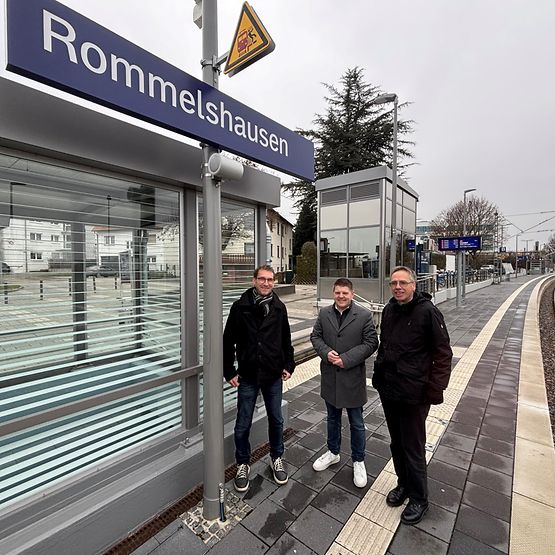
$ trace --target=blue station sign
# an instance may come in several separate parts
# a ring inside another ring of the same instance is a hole
[[[314,181],[314,148],[312,142],[237,101],[65,6],[53,0],[7,0],[7,69],[13,72],[179,133],[308,181]]]

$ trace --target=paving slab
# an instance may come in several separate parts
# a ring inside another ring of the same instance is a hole
[[[266,499],[241,522],[242,526],[258,537],[269,546],[273,545],[276,541],[295,520],[295,516],[273,501]]]
[[[479,541],[504,553],[508,553],[509,531],[509,523],[501,520],[479,510],[464,504],[462,504],[457,518],[456,529],[474,538]]]
[[[334,518],[342,523],[346,522],[357,506],[360,502],[360,498],[333,484],[334,483],[330,483],[309,503],[314,507]]]
[[[248,530],[240,523],[221,541],[209,550],[210,555],[227,555],[236,554],[261,555],[267,553],[268,549],[268,545]],[[170,555],[175,555],[178,553],[190,554],[185,551],[175,551]]]
[[[389,552],[393,555],[404,555],[411,553],[422,555],[445,555],[449,547],[449,544],[413,526],[402,526],[399,530],[389,548]]]
[[[317,493],[303,484],[292,479],[289,479],[288,483],[283,486],[278,488],[268,499],[276,503],[292,514],[297,516],[309,505],[312,500],[316,497]]]
[[[290,527],[288,533],[300,541],[312,550],[319,555],[325,554],[342,528],[342,524],[338,521],[313,506],[308,506]]]

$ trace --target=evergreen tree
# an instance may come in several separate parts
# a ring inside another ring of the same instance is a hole
[[[385,104],[379,105],[372,104],[373,100],[382,93],[380,89],[364,81],[364,72],[360,67],[347,70],[341,78],[339,86],[324,84],[328,92],[326,97],[327,107],[325,114],[317,114],[314,122],[315,128],[311,130],[300,130],[301,134],[313,140],[315,144],[315,177],[319,179],[365,169],[375,166],[385,164],[391,165],[393,150],[393,106]],[[283,186],[297,199],[296,206],[302,210],[306,205],[313,215],[316,222],[316,192],[313,184],[305,181],[296,181]],[[407,147],[414,143],[402,139],[402,135],[412,132],[412,122],[398,120],[398,158],[408,158],[412,156]],[[402,176],[403,165],[399,164],[399,172]],[[400,108],[406,105],[401,103]]]
[[[316,211],[312,209],[308,202],[302,205],[294,230],[293,237],[293,256],[300,255],[303,244],[307,242],[315,242],[315,237],[317,225],[316,215]]]
[[[296,284],[312,284],[316,283],[317,273],[316,269],[317,267],[317,255],[316,246],[312,240],[304,244],[301,249],[301,254],[296,257],[297,272],[296,273]]]

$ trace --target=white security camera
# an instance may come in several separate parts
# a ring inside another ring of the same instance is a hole
[[[213,177],[223,180],[238,180],[242,178],[244,169],[242,163],[236,160],[231,159],[221,155],[220,153],[215,153],[210,156],[208,163],[208,170]]]

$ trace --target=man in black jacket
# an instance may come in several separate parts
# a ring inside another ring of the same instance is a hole
[[[275,274],[271,266],[261,266],[254,271],[253,287],[248,289],[231,307],[223,335],[223,351],[224,377],[234,387],[238,387],[237,402],[237,415],[234,432],[237,468],[234,484],[237,491],[244,492],[249,488],[250,459],[251,451],[249,436],[258,392],[262,391],[267,413],[271,461],[270,465],[275,482],[281,486],[289,480],[282,461],[283,449],[283,419],[281,410],[282,396],[282,381],[289,379],[295,366],[291,335],[286,308],[273,290]],[[234,364],[237,358],[237,371]]]
[[[430,294],[416,292],[416,276],[410,268],[399,266],[392,271],[390,282],[393,297],[384,308],[381,323],[380,344],[374,369],[373,384],[379,393],[391,438],[391,449],[395,471],[398,479],[397,486],[388,494],[386,501],[389,506],[401,506],[408,497],[408,503],[401,516],[401,522],[410,525],[420,522],[428,508],[428,496],[425,447],[426,439],[425,423],[431,404],[441,404],[443,400],[443,391],[447,386],[450,378],[452,355],[449,336],[441,312],[432,304]]]

